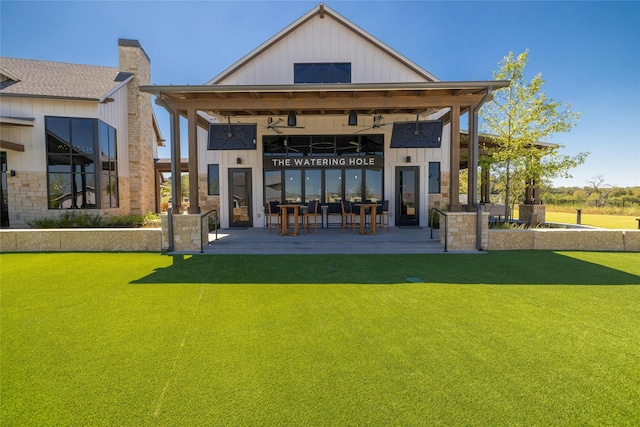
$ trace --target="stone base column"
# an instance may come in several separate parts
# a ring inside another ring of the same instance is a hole
[[[188,251],[199,252],[201,248],[201,244],[203,237],[204,230],[201,229],[201,220],[200,215],[179,214],[177,215],[171,215],[173,219],[174,251]],[[169,249],[168,214],[161,214],[162,232],[162,250],[165,251]]]
[[[528,222],[535,226],[542,223],[546,222],[545,216],[546,210],[546,205],[524,204],[519,204],[519,220]]]
[[[443,245],[447,238],[447,250],[477,250],[476,242],[477,238],[477,213],[473,212],[448,212],[446,216],[440,215],[440,241]],[[481,248],[486,251],[488,247],[488,224],[489,212],[482,212]]]

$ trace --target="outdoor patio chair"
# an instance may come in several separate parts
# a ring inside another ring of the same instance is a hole
[[[383,231],[386,226],[388,232],[389,230],[389,204],[388,200],[383,200],[376,210],[376,227],[379,226]],[[378,223],[378,218],[380,220]]]
[[[270,235],[271,233],[271,228],[275,226],[279,235],[282,226],[281,219],[281,214],[280,209],[278,206],[279,202],[275,201],[271,201],[266,204],[267,206],[266,214],[267,216],[267,223],[269,230]],[[276,219],[275,223],[271,220]]]
[[[342,217],[342,232],[344,232],[345,227],[349,227],[353,231],[355,226],[355,222],[356,214],[352,210],[352,206],[350,202],[345,203],[342,199],[341,201]]]
[[[313,225],[315,229],[316,235],[318,232],[317,228],[318,218],[321,214],[320,209],[320,205],[318,200],[311,200],[308,204],[307,212],[303,214],[303,232],[306,234],[310,226],[310,219],[313,218]]]

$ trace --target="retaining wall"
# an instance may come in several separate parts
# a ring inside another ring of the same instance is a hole
[[[13,230],[0,230],[0,252],[68,252],[73,251],[116,252],[127,251],[160,252],[162,248],[162,230],[158,228],[154,229],[143,228],[139,229],[133,229],[125,228],[121,229],[105,228],[103,229],[35,229]]]
[[[581,229],[541,229],[501,230],[489,230],[489,239],[488,250],[570,250],[593,251],[640,251],[640,230]]]

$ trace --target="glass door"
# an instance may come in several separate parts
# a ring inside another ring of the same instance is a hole
[[[396,217],[395,226],[419,226],[419,167],[397,167],[396,170]]]
[[[251,202],[252,198],[251,169],[245,168],[237,168],[233,169],[229,169],[229,205],[230,209],[229,214],[230,222],[229,220],[230,227],[251,227],[253,224]]]

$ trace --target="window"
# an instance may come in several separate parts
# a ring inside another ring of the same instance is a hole
[[[351,63],[296,63],[294,66],[294,84],[315,83],[351,83]]]
[[[49,209],[74,209],[113,208],[118,206],[117,136],[114,128],[97,119],[54,117],[46,117],[45,124],[47,151],[47,169]],[[98,188],[101,194],[95,194]]]
[[[290,169],[285,171],[285,180],[284,184],[285,196],[285,202],[290,203],[298,203],[302,202],[302,188],[301,183],[302,171],[298,169]]]
[[[440,183],[440,162],[429,162],[429,174],[428,183],[429,193],[432,194],[441,192]]]
[[[118,207],[118,188],[117,157],[116,153],[117,145],[115,129],[103,122],[99,121],[98,125],[99,129],[100,152],[101,170],[101,182],[102,208],[113,208]]]
[[[208,195],[219,195],[219,164],[208,164]]]

